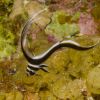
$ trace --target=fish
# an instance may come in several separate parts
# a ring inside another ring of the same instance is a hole
[[[96,46],[97,44],[98,43],[88,46],[83,46],[76,42],[72,40],[64,40],[56,42],[55,44],[51,46],[48,50],[41,54],[36,56],[33,56],[26,47],[27,39],[27,33],[28,29],[31,25],[33,23],[37,20],[39,19],[36,17],[48,9],[44,9],[42,10],[41,10],[34,15],[28,20],[22,30],[21,35],[21,47],[23,54],[28,62],[28,65],[26,71],[27,75],[32,75],[36,74],[36,72],[40,69],[46,72],[49,72],[46,67],[48,67],[48,65],[42,63],[47,60],[50,56],[51,55],[57,50],[63,47],[67,47],[79,50],[87,50],[92,48]]]

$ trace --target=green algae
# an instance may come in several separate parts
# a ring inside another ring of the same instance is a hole
[[[81,80],[76,80],[68,82],[64,81],[65,80],[67,79],[64,79],[63,81],[62,77],[61,79],[57,80],[57,84],[54,84],[53,89],[54,96],[55,95],[60,99],[64,99],[64,100],[68,99],[75,100],[81,100],[79,99],[84,100],[84,95],[83,97],[80,90],[82,89],[83,85],[84,82],[81,82]],[[63,84],[64,83],[66,84]]]
[[[19,92],[9,92],[11,93],[6,93],[6,100],[23,100],[23,95]]]
[[[78,33],[79,33],[79,28],[77,24],[73,23],[70,24],[68,21],[72,21],[70,20],[74,21],[78,19],[79,18],[79,14],[76,14],[71,20],[71,16],[66,13],[67,12],[61,11],[58,11],[54,12],[54,13],[52,17],[52,21],[47,27],[45,30],[46,34],[50,34],[55,36],[54,37],[58,38],[58,40],[61,40],[65,37],[74,35]]]
[[[5,93],[1,92],[0,95],[0,100],[23,100],[23,96],[22,93],[21,93],[17,91],[12,91],[14,92]]]
[[[51,93],[48,91],[41,91],[39,94],[39,95],[41,99],[42,100],[57,100],[56,96],[55,96]]]
[[[79,20],[81,13],[79,12],[77,12],[72,16],[71,21],[73,22],[77,22]]]
[[[100,78],[99,80],[100,72],[100,65],[97,66],[90,71],[87,77],[87,84],[89,91],[93,93],[94,94],[100,94]]]
[[[97,4],[96,5],[93,10],[92,13],[92,14],[94,18],[94,19],[99,20],[100,20],[100,12],[99,14],[100,8],[100,4],[99,3]]]
[[[11,13],[13,4],[13,0],[1,0],[0,3],[0,17],[1,21],[5,19],[6,17],[7,19],[7,16]]]
[[[30,92],[32,93],[28,92],[25,92],[27,93],[23,93],[25,94],[24,99],[25,100],[39,100],[40,99],[38,95],[40,94],[36,93]]]
[[[6,97],[4,93],[0,93],[0,100],[6,100]]]
[[[5,28],[1,23],[0,26],[0,58],[6,57],[12,55],[10,54],[15,52],[14,40],[15,36],[13,34],[10,30]]]

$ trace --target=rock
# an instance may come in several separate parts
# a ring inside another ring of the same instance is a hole
[[[22,0],[15,0],[13,7],[13,9],[9,17],[10,18],[12,19],[16,16],[22,13],[23,11]]]

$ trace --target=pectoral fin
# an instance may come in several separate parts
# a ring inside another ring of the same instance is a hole
[[[45,64],[40,64],[39,66],[41,70],[46,71],[44,72],[49,72],[47,68],[45,68],[49,66]]]

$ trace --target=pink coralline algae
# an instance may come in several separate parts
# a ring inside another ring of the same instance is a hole
[[[48,35],[47,38],[49,42],[53,42],[53,43],[57,42],[57,39],[52,35]]]
[[[94,21],[93,17],[89,14],[81,14],[78,24],[80,29],[80,33],[83,34],[92,35],[97,33],[97,26],[95,22]]]

